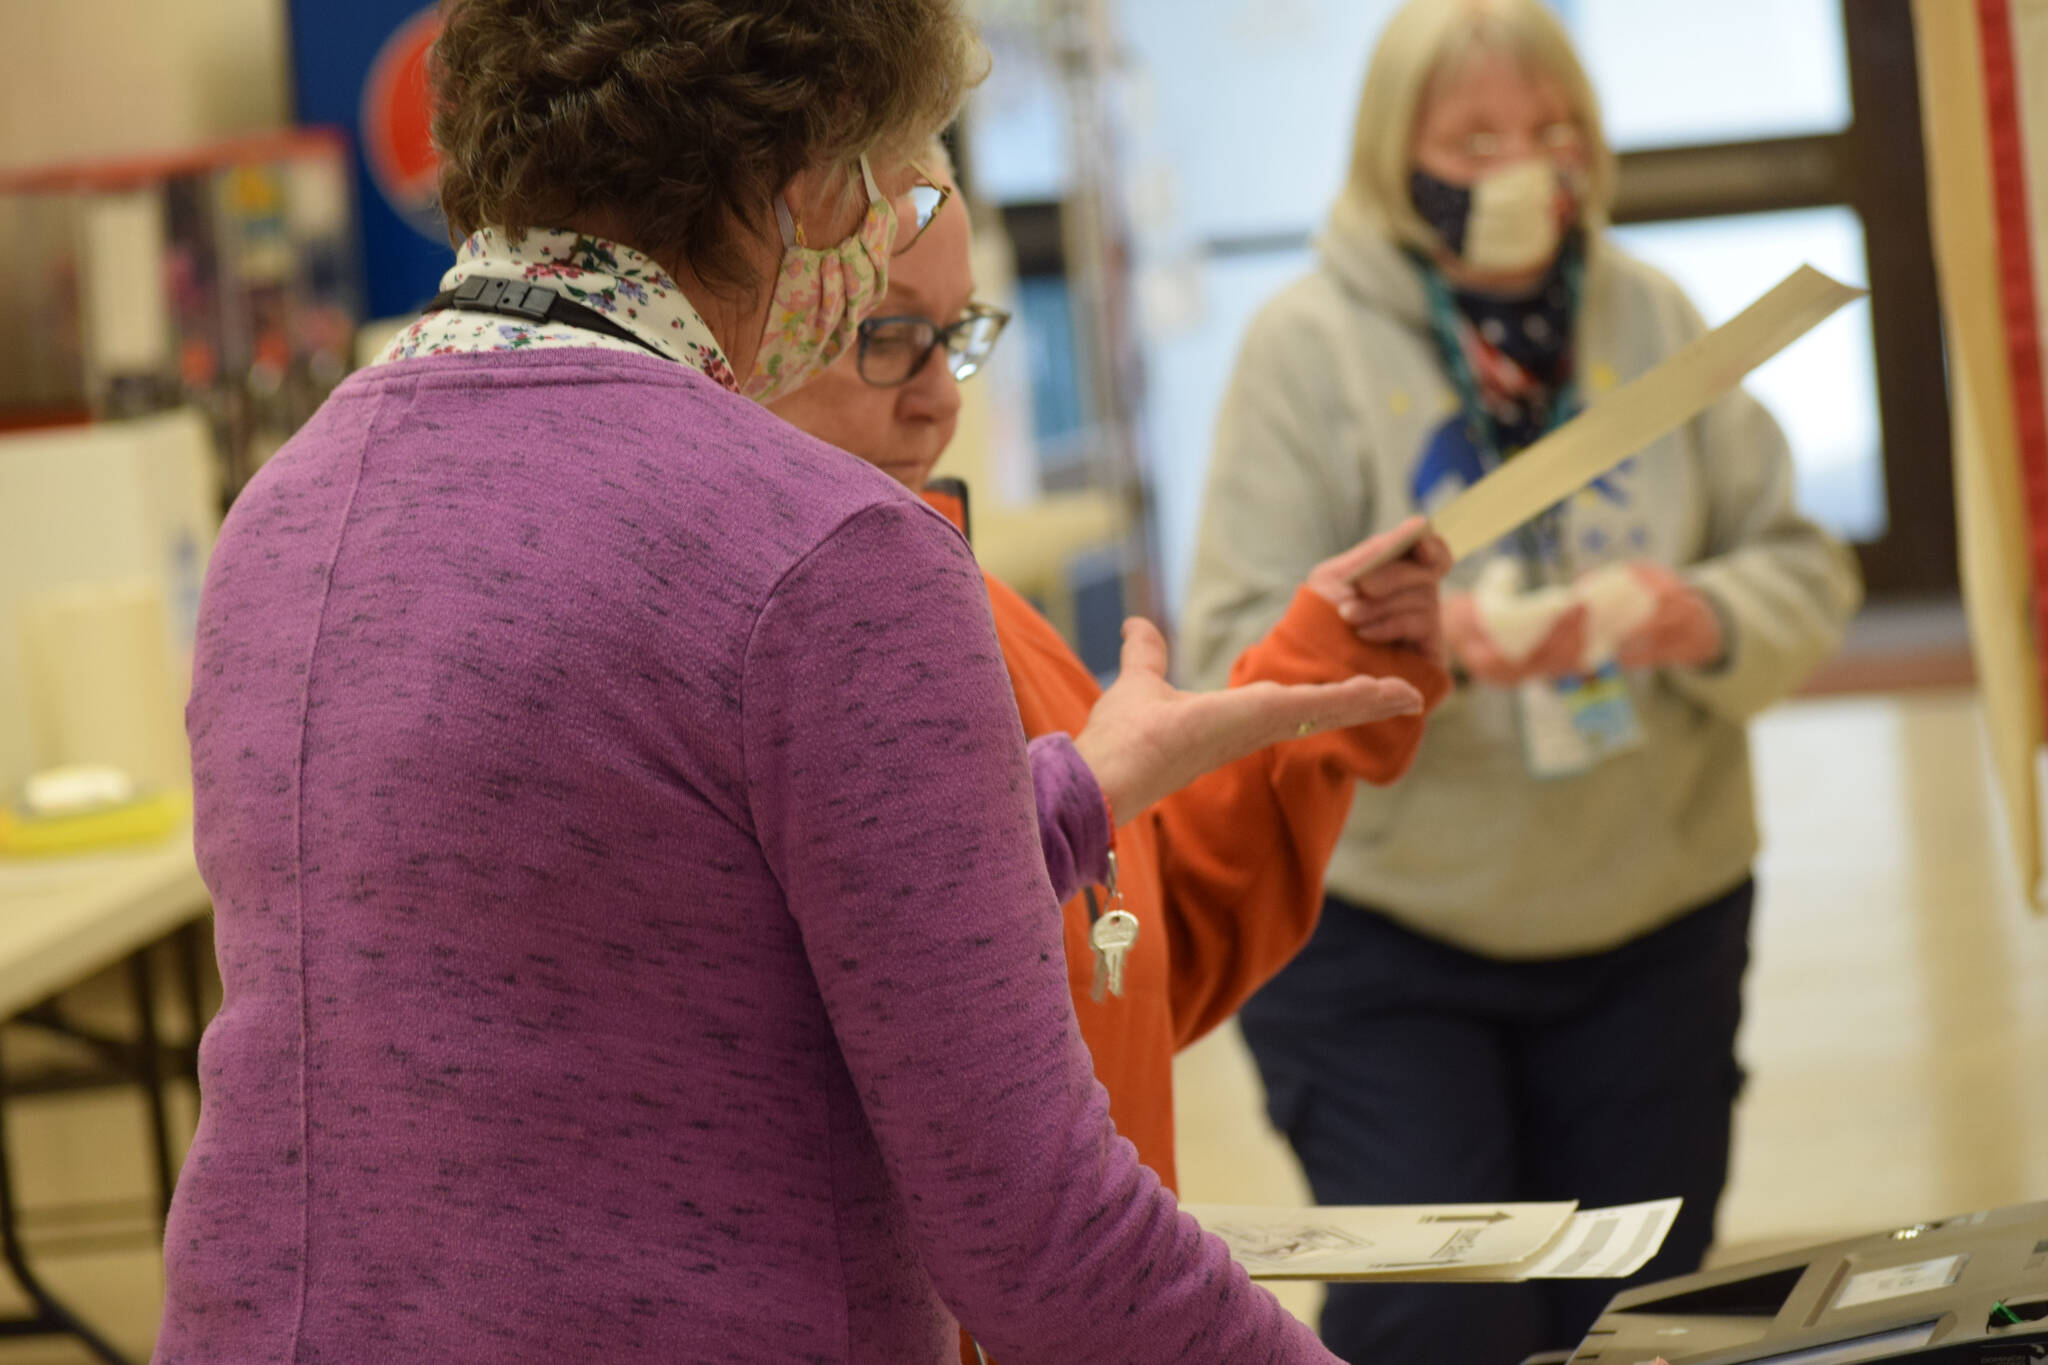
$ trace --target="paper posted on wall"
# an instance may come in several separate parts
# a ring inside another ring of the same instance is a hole
[[[1255,1280],[1516,1282],[1534,1278],[1621,1278],[1640,1270],[1662,1246],[1682,1202],[1671,1198],[1639,1204],[1584,1211],[1569,1203],[1438,1206],[1330,1206],[1300,1209],[1195,1204],[1183,1206],[1208,1230],[1221,1237]]]

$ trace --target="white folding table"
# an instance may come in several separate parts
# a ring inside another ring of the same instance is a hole
[[[106,1066],[88,1080],[133,1082],[142,1089],[151,1113],[160,1204],[167,1204],[174,1177],[163,1089],[168,1056],[177,1068],[196,1075],[195,1048],[203,1022],[198,980],[198,923],[210,912],[210,900],[194,860],[190,828],[160,843],[127,849],[47,858],[0,858],[0,1023],[19,1021],[49,1028],[90,1045]],[[0,1057],[0,1259],[32,1302],[33,1313],[0,1321],[0,1337],[70,1335],[111,1365],[127,1365],[124,1357],[40,1283],[27,1261],[18,1230],[19,1205],[6,1135],[9,1075]],[[59,1013],[53,997],[90,976],[125,963],[137,1021],[134,1038],[113,1038],[76,1028]],[[185,1044],[167,1046],[158,1036],[155,982],[148,955],[153,945],[173,938],[182,954],[191,1037]]]

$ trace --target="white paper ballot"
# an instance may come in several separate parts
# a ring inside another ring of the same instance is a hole
[[[1554,1241],[1577,1206],[1569,1202],[1420,1206],[1326,1206],[1307,1209],[1197,1204],[1183,1205],[1206,1229],[1222,1238],[1255,1279],[1337,1280],[1401,1275],[1406,1272],[1512,1264],[1532,1256]]]
[[[1541,1278],[1622,1278],[1637,1272],[1662,1248],[1683,1201],[1674,1197],[1640,1204],[1582,1211],[1569,1204],[1513,1204],[1452,1206],[1465,1216],[1502,1216],[1503,1222],[1483,1225],[1504,1230],[1501,1238],[1477,1237],[1453,1249],[1439,1243],[1437,1256],[1419,1261],[1408,1259],[1423,1242],[1408,1239],[1421,1229],[1440,1231],[1446,1224],[1423,1221],[1448,1211],[1441,1207],[1412,1206],[1285,1209],[1208,1205],[1184,1205],[1205,1228],[1221,1237],[1255,1280],[1513,1282]],[[1501,1260],[1498,1253],[1512,1244],[1528,1245],[1528,1251]],[[1547,1226],[1550,1235],[1532,1246],[1526,1236]]]
[[[1471,1281],[1515,1282],[1530,1279],[1623,1278],[1641,1269],[1661,1248],[1683,1203],[1679,1197],[1636,1204],[1575,1212],[1553,1240],[1532,1257],[1508,1266],[1476,1266],[1438,1274],[1424,1274],[1413,1278]]]
[[[1506,535],[1695,416],[1738,385],[1744,377],[1838,310],[1868,291],[1842,284],[1810,266],[1801,267],[1728,322],[1700,337],[1523,450],[1451,501],[1433,519],[1433,527],[1460,561]],[[1385,559],[1397,558],[1405,549],[1390,546]],[[1360,576],[1379,566],[1377,561],[1358,570]]]

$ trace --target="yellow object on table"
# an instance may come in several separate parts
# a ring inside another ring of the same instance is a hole
[[[37,856],[75,853],[163,840],[191,819],[192,799],[190,791],[181,789],[161,792],[116,806],[65,814],[35,815],[0,806],[0,856]]]

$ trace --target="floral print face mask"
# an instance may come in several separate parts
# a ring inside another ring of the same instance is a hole
[[[775,207],[785,246],[762,340],[751,374],[742,389],[744,396],[764,405],[796,389],[835,360],[855,338],[860,323],[873,311],[887,290],[889,261],[898,233],[897,207],[880,193],[865,154],[859,163],[870,206],[859,229],[842,243],[828,248],[811,248],[804,243],[802,231],[779,195]]]

